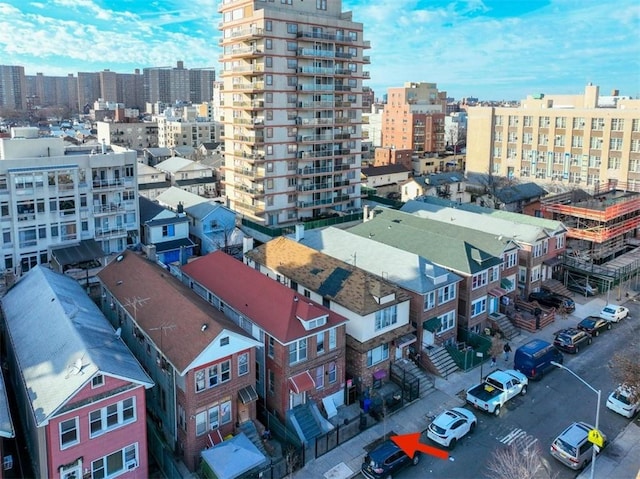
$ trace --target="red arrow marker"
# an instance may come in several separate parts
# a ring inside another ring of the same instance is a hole
[[[410,434],[390,436],[392,437],[390,439],[410,457],[413,458],[416,451],[422,452],[436,457],[445,460],[449,458],[448,452],[444,450],[420,443],[420,433],[410,433]]]

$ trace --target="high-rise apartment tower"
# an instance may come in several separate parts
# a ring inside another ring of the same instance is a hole
[[[262,0],[224,0],[220,4],[222,39],[223,118],[225,135],[225,188],[231,207],[253,219],[268,225],[286,224],[308,218],[361,208],[360,182],[362,125],[362,83],[370,74],[362,68],[371,61],[363,53],[371,46],[363,38],[363,25],[353,21],[351,12],[342,12],[342,1]]]

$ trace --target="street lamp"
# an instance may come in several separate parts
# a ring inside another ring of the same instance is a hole
[[[577,374],[570,369],[563,365],[554,361],[551,361],[551,364],[557,367],[565,370],[571,374],[575,377],[590,389],[597,394],[597,405],[596,409],[595,430],[599,431],[599,417],[600,413],[601,391],[594,388],[583,379]],[[590,479],[594,479],[595,471],[595,464],[597,451],[596,448],[596,444],[592,444],[592,460],[590,474]]]

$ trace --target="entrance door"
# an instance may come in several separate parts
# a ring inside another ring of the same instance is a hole
[[[434,333],[424,328],[423,333],[423,342],[422,340],[423,345],[423,349],[426,347],[434,345],[435,335]]]
[[[298,394],[292,391],[290,391],[290,409],[291,409],[297,406],[305,403],[305,392]]]

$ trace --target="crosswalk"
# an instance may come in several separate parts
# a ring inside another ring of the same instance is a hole
[[[530,435],[524,430],[519,428],[514,428],[507,434],[501,437],[496,437],[497,440],[502,443],[509,446],[513,445],[520,450],[524,450],[532,446],[537,442],[537,438]]]

